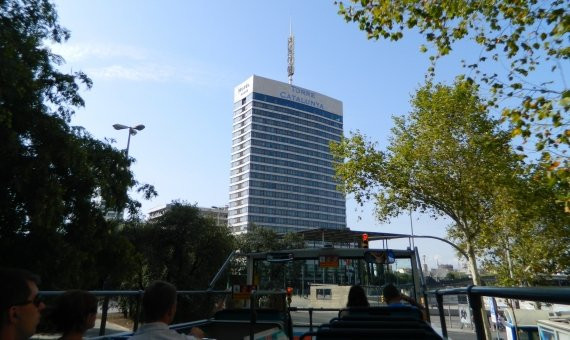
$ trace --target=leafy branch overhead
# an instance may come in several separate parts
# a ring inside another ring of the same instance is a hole
[[[566,188],[559,196],[570,212],[570,176],[569,161],[570,131],[568,113],[570,106],[570,94],[564,69],[570,56],[570,2],[563,0],[489,1],[445,0],[438,1],[376,0],[350,0],[337,2],[340,14],[349,22],[354,22],[366,33],[369,39],[384,39],[395,41],[402,39],[405,33],[419,32],[427,42],[419,47],[422,52],[433,51],[429,58],[432,62],[427,75],[432,78],[436,72],[436,61],[443,56],[450,54],[460,41],[469,40],[480,47],[480,53],[471,60],[462,61],[469,78],[487,86],[489,91],[489,96],[485,103],[487,107],[501,110],[504,121],[510,122],[512,136],[521,136],[523,143],[518,150],[538,159],[544,170],[541,176],[551,184],[561,185]],[[526,150],[526,142],[534,143],[534,150]],[[539,153],[538,157],[533,156],[534,151]]]
[[[376,145],[359,133],[332,144],[331,149],[336,161],[335,169],[342,191],[354,195],[359,204],[371,199],[375,203],[377,219],[387,221],[411,209],[431,214],[435,217],[445,216],[452,222],[447,231],[449,237],[461,246],[468,255],[470,268],[475,285],[480,283],[477,260],[482,254],[489,261],[486,265],[498,270],[502,282],[537,283],[537,277],[523,276],[527,267],[540,269],[534,271],[540,275],[555,273],[567,268],[569,256],[567,235],[570,216],[554,204],[556,193],[553,188],[533,179],[536,170],[523,164],[519,155],[515,154],[510,145],[511,135],[500,129],[499,121],[490,119],[478,94],[478,86],[460,77],[453,86],[429,83],[418,90],[412,99],[412,111],[407,115],[395,118],[389,145],[385,150],[378,150]],[[547,263],[540,256],[541,252],[554,260]],[[505,269],[507,256],[512,270]]]
[[[102,287],[103,283],[116,282],[130,274],[124,268],[130,268],[132,251],[125,239],[116,233],[117,222],[104,219],[105,209],[120,210],[127,206],[135,215],[140,204],[128,195],[129,188],[138,187],[149,197],[156,194],[152,186],[138,184],[129,168],[131,160],[109,143],[95,139],[83,128],[69,126],[70,120],[76,109],[83,106],[84,102],[80,95],[80,86],[91,87],[91,80],[81,72],[70,74],[62,73],[58,67],[64,61],[46,46],[48,41],[61,44],[69,38],[69,32],[58,24],[57,11],[49,0],[7,0],[0,2],[0,230],[0,258],[4,259],[2,265],[27,268],[42,275],[45,288],[72,287],[88,289]]]

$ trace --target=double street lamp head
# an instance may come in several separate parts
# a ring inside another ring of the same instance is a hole
[[[114,124],[113,127],[114,129],[119,130],[125,129],[129,129],[129,133],[132,135],[134,135],[139,131],[143,130],[145,127],[145,125],[141,124],[131,127],[121,124]]]
[[[128,128],[130,127],[120,124],[115,124],[113,125],[114,129],[119,130]]]
[[[130,142],[131,136],[132,136],[136,135],[137,131],[142,131],[145,127],[145,125],[141,124],[131,127],[121,124],[114,124],[113,127],[115,130],[119,130],[128,129],[129,132],[128,137],[127,145],[125,150],[125,154],[128,166],[130,166],[129,153]],[[122,220],[124,215],[124,211],[122,210],[119,212],[115,212],[120,215],[120,219]]]
[[[131,127],[121,124],[115,124],[114,123],[113,128],[117,130],[128,129],[129,132],[128,137],[127,145],[126,150],[125,148],[127,158],[128,158],[130,142],[130,137],[136,135],[137,131],[142,131],[145,127],[145,125],[141,124]]]

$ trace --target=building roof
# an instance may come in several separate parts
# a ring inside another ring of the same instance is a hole
[[[360,242],[363,234],[367,234],[369,241],[409,238],[411,235],[363,231],[351,230],[347,228],[345,229],[314,229],[297,232],[304,237],[305,241],[321,241],[333,243],[347,243]]]

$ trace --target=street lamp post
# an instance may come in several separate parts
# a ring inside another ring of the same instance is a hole
[[[133,136],[137,134],[137,131],[142,131],[145,127],[145,125],[140,124],[133,127],[126,126],[126,125],[119,124],[115,124],[114,123],[113,128],[117,130],[127,129],[129,130],[127,147],[126,148],[126,156],[128,160],[129,149],[130,145],[130,140],[132,134]]]
[[[119,130],[128,129],[129,133],[128,134],[128,140],[126,150],[126,158],[128,162],[128,159],[130,145],[130,141],[131,135],[133,136],[137,134],[137,132],[143,130],[145,127],[145,125],[140,124],[133,127],[131,127],[121,124],[114,124],[113,127],[114,129]],[[125,212],[121,212],[121,216],[120,218],[122,221],[124,213]],[[118,215],[118,211],[117,213],[117,217]]]

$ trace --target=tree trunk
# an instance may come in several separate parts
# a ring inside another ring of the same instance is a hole
[[[467,254],[469,258],[469,268],[472,275],[472,280],[474,285],[476,285],[480,286],[481,284],[481,279],[479,274],[477,265],[475,252],[473,248],[470,243],[471,242],[467,242]]]
[[[470,241],[466,241],[467,248],[467,252],[469,259],[469,266],[472,276],[472,280],[474,285],[481,286],[482,281],[478,271],[475,252],[472,245]],[[492,336],[490,328],[490,324],[487,315],[482,298],[481,299],[481,306],[482,319],[485,332],[485,336],[487,340],[491,340]]]

